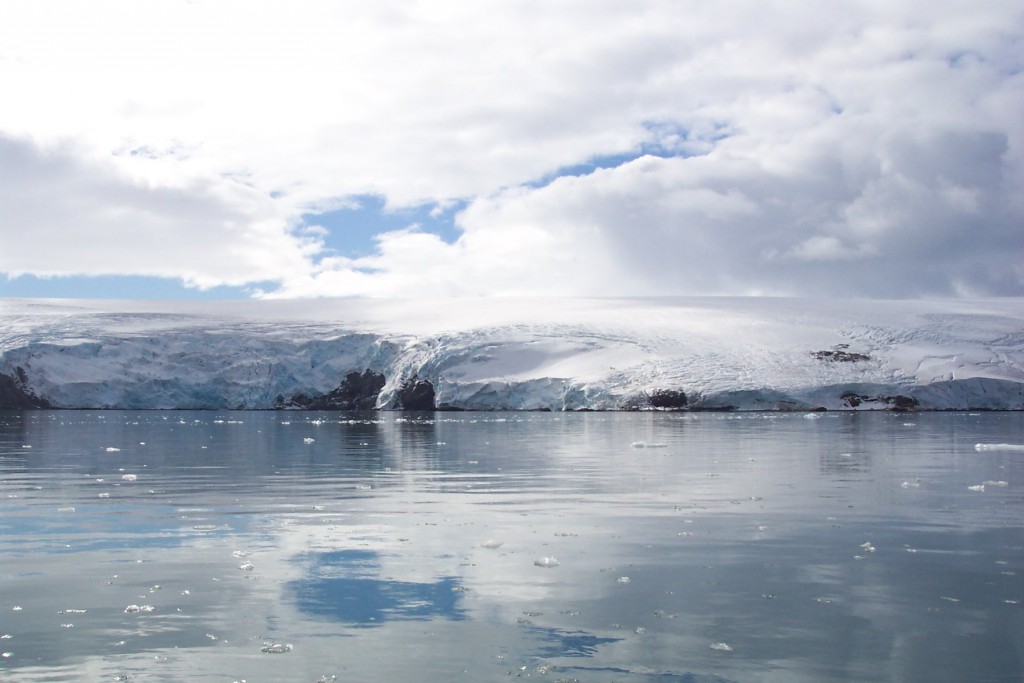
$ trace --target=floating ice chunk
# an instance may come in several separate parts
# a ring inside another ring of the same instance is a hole
[[[803,416],[806,419],[819,419],[821,418],[821,414],[817,413],[808,413]]]
[[[133,481],[137,481],[138,477],[136,474],[125,474],[120,478],[124,481],[132,482]]]
[[[907,489],[910,488],[918,488],[920,485],[920,483],[916,481],[910,482],[912,481],[905,481],[900,484],[901,488]]]
[[[28,444],[23,444],[21,447],[21,448],[26,449],[31,449],[32,447],[32,445]]]
[[[65,507],[60,507],[56,510],[59,512],[75,512],[76,508],[72,506],[63,506]]]
[[[311,437],[304,437],[303,439],[303,443],[307,444],[311,444],[315,442],[315,439]]]
[[[999,487],[1004,487],[1008,486],[1008,482],[1001,480],[995,481],[997,480],[988,480],[984,482],[983,481],[983,485]]]
[[[0,657],[7,659],[8,658],[12,657],[14,653],[12,652],[2,652],[4,653],[0,653]]]
[[[255,568],[252,562],[247,561],[239,565],[239,569],[246,571],[251,571]]]
[[[98,497],[101,498],[105,499],[110,497],[110,493],[108,492],[98,493]]]
[[[131,604],[124,609],[124,613],[129,614],[149,613],[154,612],[156,608],[154,606],[146,604],[147,605],[141,605]]]
[[[631,444],[631,447],[639,449],[644,448],[666,448],[668,444],[657,442],[636,441]]]
[[[876,548],[868,541],[860,545],[861,548],[870,553],[875,552]]]
[[[639,626],[634,628],[634,633],[638,635],[642,635],[646,632],[646,628]]]
[[[631,581],[630,577],[626,576],[622,576],[617,579],[617,583],[622,584],[627,584],[631,583]]]
[[[115,447],[109,447],[105,448],[106,452],[118,452],[122,449]]]
[[[985,492],[985,484],[979,484],[975,485],[968,486],[968,490],[974,492]]]
[[[946,596],[940,596],[941,600],[949,602],[956,603],[960,602],[960,599],[958,598]]]
[[[710,644],[709,648],[716,651],[727,652],[733,652],[733,647],[728,644],[724,642],[716,642],[711,644]]]
[[[534,565],[539,567],[546,568],[550,568],[557,567],[559,564],[557,558],[547,556],[539,558],[534,561]]]
[[[356,489],[354,490],[367,491],[372,490],[372,485],[368,484],[357,484],[354,488]]]
[[[994,443],[992,444],[978,443],[974,446],[976,451],[1011,451],[1024,452],[1024,444]]]
[[[498,540],[492,539],[488,539],[479,544],[481,547],[489,549],[495,549],[500,548],[503,544],[503,542]]]
[[[261,652],[271,654],[278,654],[291,652],[293,650],[293,646],[288,643],[275,643],[268,641],[261,646]]]

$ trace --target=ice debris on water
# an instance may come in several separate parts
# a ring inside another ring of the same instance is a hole
[[[976,492],[985,492],[985,484],[979,484],[977,485],[972,485],[967,487],[969,491]]]
[[[496,549],[500,548],[503,544],[503,542],[498,540],[493,539],[489,539],[480,543],[480,546],[487,549]]]
[[[636,441],[631,444],[632,448],[640,449],[645,448],[666,448],[668,444],[657,442]]]
[[[733,647],[728,644],[724,642],[715,642],[708,647],[713,650],[724,652],[733,652]]]
[[[124,481],[130,482],[137,481],[138,477],[136,474],[125,474],[120,478]]]
[[[1006,487],[1009,485],[1008,482],[1000,480],[988,480],[984,482],[983,481],[983,485],[998,487]]]
[[[261,652],[271,654],[279,654],[291,652],[293,648],[292,644],[288,643],[275,643],[271,641],[265,641],[261,647]]]
[[[303,439],[303,443],[307,444],[311,444],[315,442],[315,439],[310,437],[304,437]]]
[[[627,584],[631,583],[631,581],[630,577],[626,576],[622,576],[617,579],[617,583],[622,584]]]
[[[239,569],[246,571],[250,571],[254,570],[254,566],[252,562],[247,561],[239,565]]]
[[[1024,444],[994,443],[990,444],[982,443],[977,443],[975,446],[975,450],[979,452],[986,451],[1015,451],[1024,452]]]
[[[539,558],[534,561],[534,565],[538,567],[546,568],[550,568],[557,567],[559,564],[558,560],[553,557],[548,556]]]
[[[131,604],[124,609],[124,613],[128,614],[151,613],[155,611],[155,607],[147,604],[143,605]]]
[[[122,449],[115,447],[109,447],[105,448],[106,452],[118,452]]]

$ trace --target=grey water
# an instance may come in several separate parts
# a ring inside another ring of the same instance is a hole
[[[890,681],[1024,681],[1024,448],[976,449],[976,444],[1024,444],[1024,413],[821,414],[743,413],[366,413],[35,411],[0,414],[0,681],[323,681],[493,681],[519,677],[561,682]]]

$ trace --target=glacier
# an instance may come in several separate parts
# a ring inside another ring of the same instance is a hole
[[[632,299],[345,299],[188,302],[0,299],[0,408],[149,409],[424,408],[478,410],[1024,410],[1024,300],[1019,298],[892,301],[707,297]]]

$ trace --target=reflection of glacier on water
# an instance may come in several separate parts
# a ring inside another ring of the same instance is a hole
[[[1024,413],[917,414],[908,428],[906,416],[887,414],[709,413],[302,413],[88,412],[0,412],[0,680],[16,682],[92,680],[370,680],[491,680],[521,675],[552,680],[709,682],[750,680],[752,671],[790,680],[1021,679],[1024,661],[1013,647],[1023,603],[1024,459],[1013,449],[974,446],[1024,443]]]

